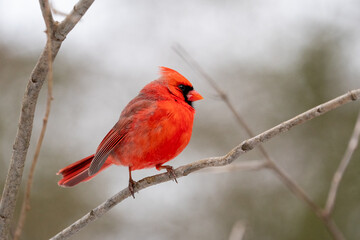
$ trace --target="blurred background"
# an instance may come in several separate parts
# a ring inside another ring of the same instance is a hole
[[[48,239],[128,185],[128,173],[126,167],[112,167],[91,181],[72,188],[61,188],[56,185],[60,177],[54,174],[62,167],[93,153],[102,139],[117,120],[121,111],[145,84],[158,77],[158,66],[166,66],[177,70],[190,80],[205,99],[194,104],[197,110],[192,140],[184,152],[169,164],[176,167],[204,158],[223,155],[248,137],[216,93],[202,77],[192,70],[173,50],[174,45],[181,44],[225,92],[254,132],[259,133],[312,107],[360,86],[360,28],[360,2],[333,0],[280,0],[276,1],[260,0],[225,0],[168,1],[162,0],[114,1],[96,1],[63,43],[54,65],[54,99],[44,143],[36,170],[31,203],[22,239]],[[100,219],[92,223],[71,239],[228,239],[233,225],[240,220],[246,227],[244,239],[331,239],[322,222],[268,170],[254,171],[234,171],[223,173],[197,173],[178,179],[179,183],[169,182],[143,190],[134,199],[128,198]],[[22,96],[30,74],[45,44],[45,29],[38,1],[0,1],[0,182],[1,192],[5,180],[17,127]],[[273,139],[264,145],[270,156],[295,180],[303,187],[317,204],[324,205],[332,177],[344,153],[356,119],[360,103],[351,103]],[[360,160],[360,151],[357,150],[340,186],[334,212],[335,221],[348,239],[358,239],[360,235]],[[45,84],[38,102],[32,138],[23,179],[27,177],[35,146],[42,124],[46,100]],[[76,1],[55,1],[51,3],[57,11],[69,13]],[[235,161],[260,160],[264,157],[255,149]],[[158,173],[154,168],[133,172],[135,180]],[[25,179],[18,200],[18,211],[23,197]],[[59,22],[64,18],[60,15],[54,15]]]

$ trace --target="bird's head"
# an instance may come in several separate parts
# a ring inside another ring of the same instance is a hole
[[[192,85],[186,78],[176,71],[172,69],[165,67],[160,67],[161,80],[166,84],[168,89],[170,93],[181,99],[182,99],[191,106],[192,106],[192,102],[203,99],[203,97],[196,91],[194,89]]]

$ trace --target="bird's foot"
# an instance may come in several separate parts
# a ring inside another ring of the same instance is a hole
[[[135,199],[135,195],[134,195],[135,193],[134,189],[136,185],[136,181],[132,180],[134,179],[129,179],[129,183],[128,188],[133,198]]]
[[[170,177],[171,178],[177,183],[178,183],[177,180],[175,172],[172,166],[166,165],[160,165],[156,166],[157,171],[158,170],[162,169],[166,169],[166,170]]]

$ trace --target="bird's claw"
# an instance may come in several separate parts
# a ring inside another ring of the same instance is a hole
[[[129,184],[128,188],[133,198],[135,199],[135,194],[134,196],[135,192],[134,190],[136,183],[134,180],[130,179],[129,180]]]
[[[164,167],[167,171],[167,172],[172,179],[177,183],[178,183],[177,180],[175,172],[172,166],[171,166],[165,165],[167,166],[161,166]]]

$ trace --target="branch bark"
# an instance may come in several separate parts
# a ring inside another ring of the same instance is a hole
[[[18,128],[14,144],[9,168],[0,204],[0,239],[4,240],[8,238],[9,230],[15,208],[19,187],[21,183],[27,152],[31,136],[35,109],[39,93],[45,80],[49,70],[49,51],[46,45],[30,76],[24,95],[22,103]],[[95,0],[80,0],[74,7],[71,13],[59,24],[53,22],[53,28],[54,30],[51,37],[51,52],[52,61],[56,56],[61,46],[62,42],[82,17],[94,1]]]
[[[241,155],[249,151],[263,143],[280,134],[287,131],[296,126],[304,123],[312,119],[352,101],[359,100],[360,98],[360,89],[356,89],[334,99],[313,108],[268,130],[254,137],[244,141],[225,155],[220,157],[214,157],[197,161],[180,167],[174,170],[177,179],[193,172],[209,167],[223,166],[231,163]],[[93,209],[87,214],[65,229],[53,237],[52,240],[66,239],[82,229],[88,224],[102,216],[113,207],[132,195],[131,194],[127,187],[97,207]],[[162,173],[145,178],[137,182],[134,189],[137,192],[145,188],[164,182],[172,180],[173,178],[166,173]]]

